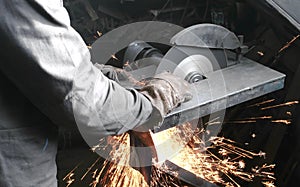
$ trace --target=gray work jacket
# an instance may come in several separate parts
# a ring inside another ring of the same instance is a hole
[[[31,186],[38,187],[57,186],[55,158],[57,146],[57,126],[76,128],[79,120],[81,130],[86,134],[90,134],[102,136],[119,134],[136,127],[148,120],[152,111],[152,106],[149,100],[137,91],[125,89],[115,82],[108,79],[91,63],[89,52],[81,37],[70,25],[69,17],[60,0],[0,0],[0,116],[0,187],[24,187]]]

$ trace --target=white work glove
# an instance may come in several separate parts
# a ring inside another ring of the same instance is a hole
[[[145,86],[143,86],[140,90],[140,92],[146,96],[151,102],[153,106],[157,108],[160,112],[162,116],[164,116],[172,110],[177,107],[182,103],[188,101],[192,99],[192,95],[190,91],[189,83],[182,79],[169,73],[163,73],[155,76],[151,79],[152,80],[146,81]]]

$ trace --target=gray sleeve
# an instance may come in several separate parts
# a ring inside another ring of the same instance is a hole
[[[62,5],[60,0],[0,0],[0,10],[1,14],[0,23],[0,41],[1,51],[0,70],[45,114],[57,125],[74,125],[74,117],[80,129],[88,133],[103,135],[110,135],[119,134],[136,127],[145,122],[151,116],[152,106],[149,100],[137,91],[133,90],[127,90],[120,86],[115,82],[108,79],[91,63],[88,49],[80,36],[70,25],[68,13]]]

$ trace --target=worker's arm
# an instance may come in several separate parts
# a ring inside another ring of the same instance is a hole
[[[144,123],[151,116],[152,108],[151,102],[141,94],[134,90],[127,90],[120,86],[115,82],[108,79],[90,62],[90,55],[85,44],[79,35],[70,25],[70,21],[67,12],[63,7],[60,0],[0,0],[0,10],[1,14],[0,23],[0,42],[1,50],[0,69],[33,103],[57,125],[74,125],[74,115],[81,129],[89,133],[104,135],[112,135],[122,133],[139,125]]]

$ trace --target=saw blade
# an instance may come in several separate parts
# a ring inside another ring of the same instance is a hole
[[[204,75],[213,71],[213,66],[211,61],[206,57],[202,55],[193,55],[186,58],[178,64],[173,73],[173,74],[182,78],[188,81],[191,77],[189,76],[192,74],[198,73],[199,75],[206,76]]]

